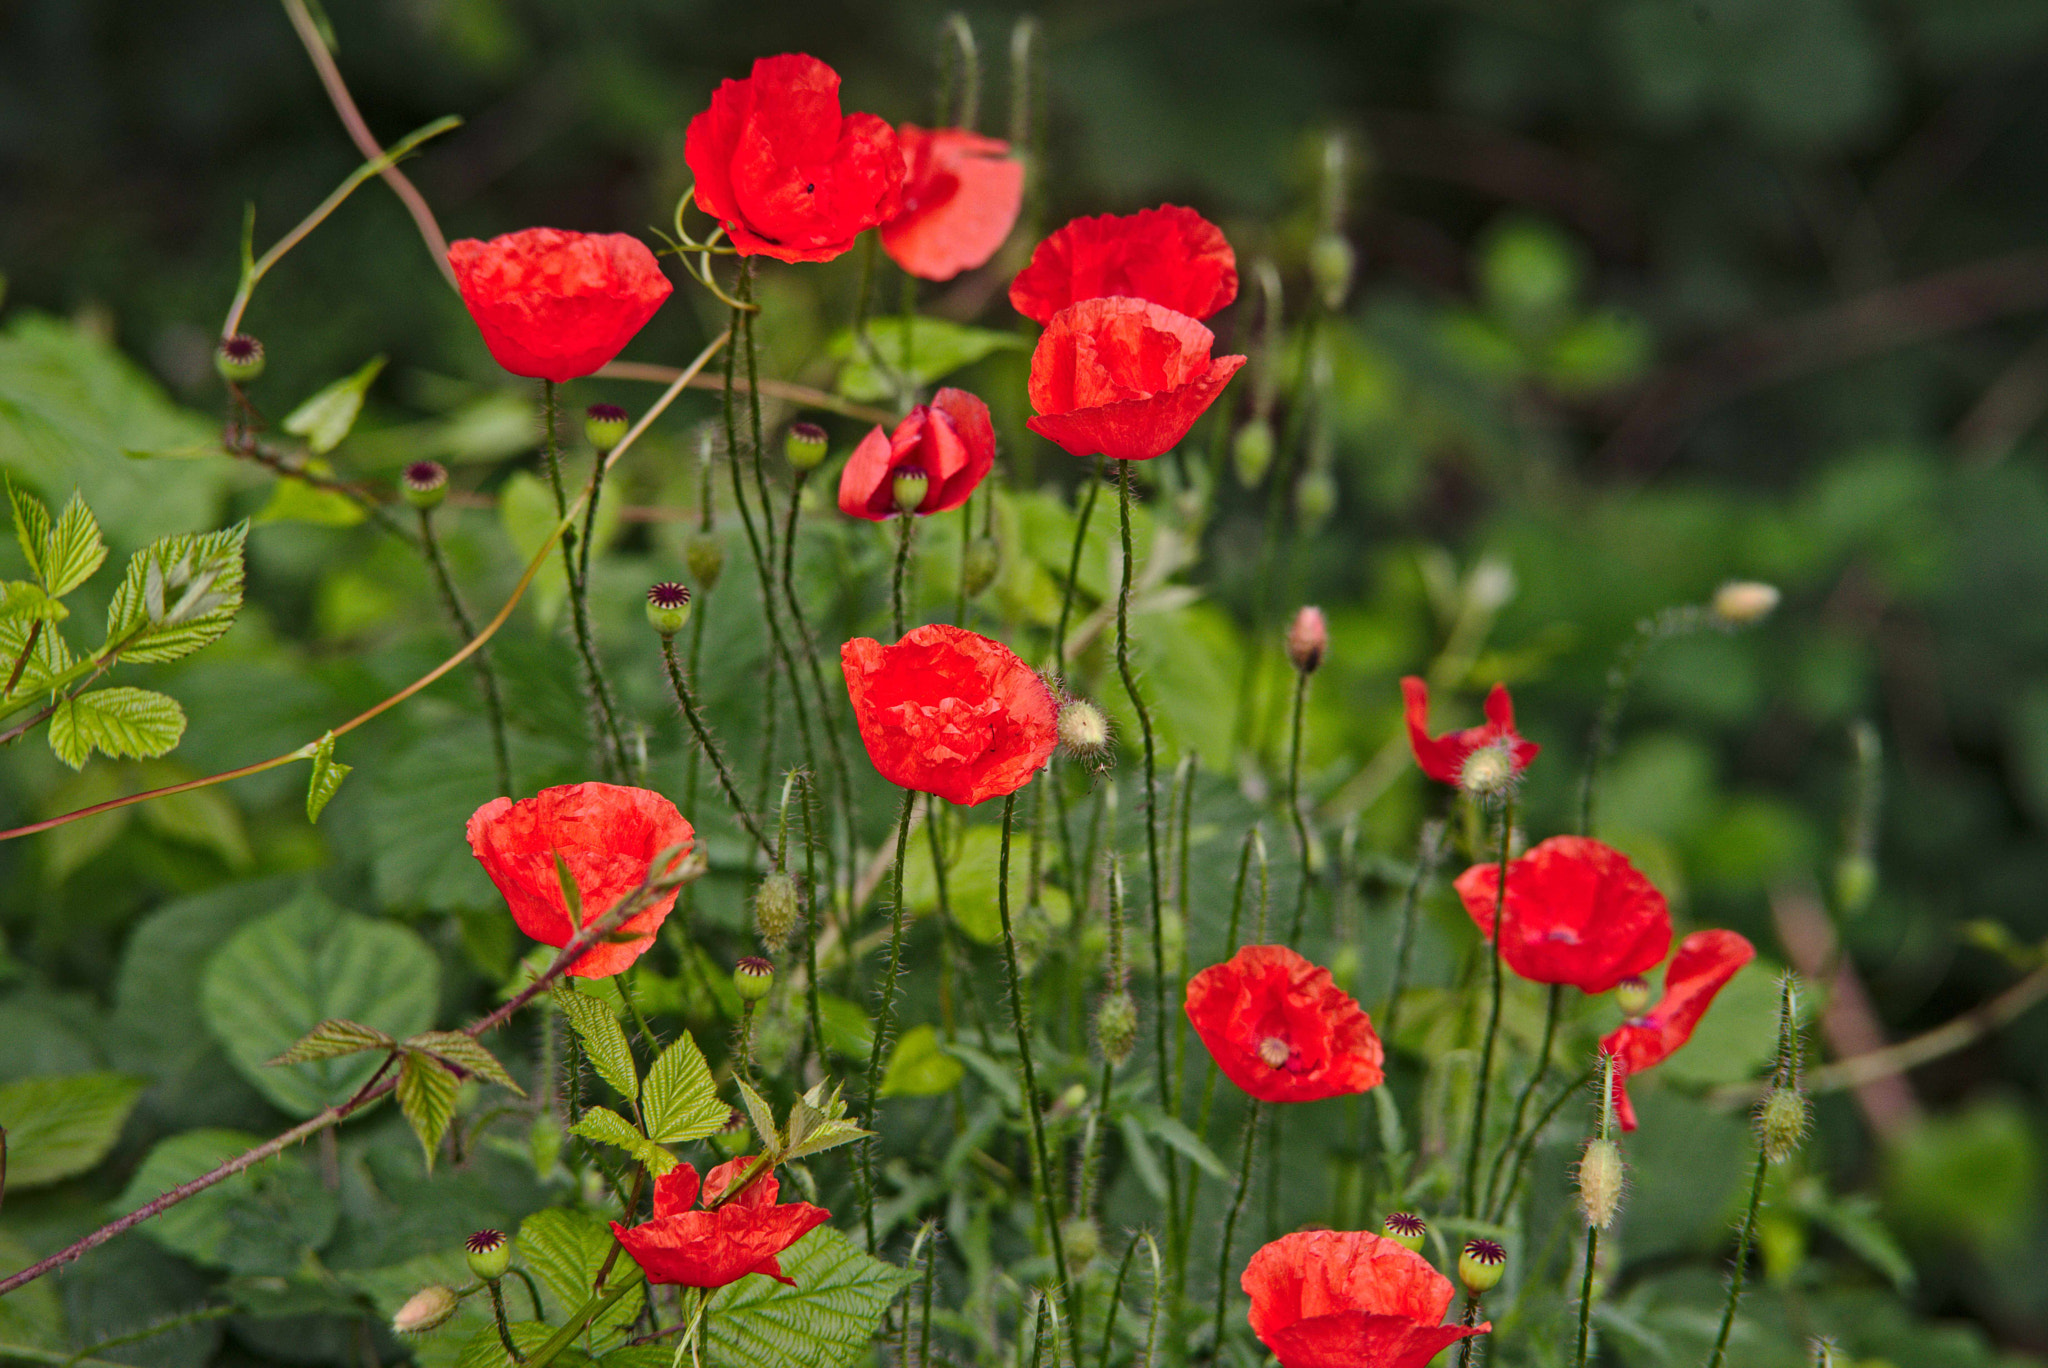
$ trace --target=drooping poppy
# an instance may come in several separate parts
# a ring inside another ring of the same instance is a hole
[[[782,1273],[778,1256],[813,1229],[829,1220],[829,1211],[807,1203],[778,1204],[779,1184],[772,1171],[761,1176],[732,1200],[708,1210],[693,1210],[700,1193],[699,1175],[691,1164],[683,1163],[655,1180],[651,1219],[635,1227],[613,1222],[611,1228],[628,1255],[646,1272],[648,1282],[713,1289],[757,1272],[794,1287],[794,1280]],[[701,1188],[706,1205],[714,1203],[753,1162],[749,1156],[722,1163],[703,1177]]]
[[[1234,253],[1220,229],[1192,209],[1175,205],[1163,205],[1128,215],[1104,215],[1073,220],[1038,244],[1028,265],[1013,279],[1009,296],[1017,311],[1044,326],[1062,309],[1085,299],[1121,296],[1147,300],[1198,320],[1207,318],[1233,301],[1239,286]]]
[[[485,241],[466,239],[451,244],[448,255],[463,300],[494,359],[512,374],[561,382],[591,374],[615,358],[672,293],[672,285],[645,244],[626,234],[589,234],[550,228],[531,228]]]
[[[1284,945],[1256,945],[1241,947],[1231,959],[1195,974],[1186,987],[1185,1012],[1223,1074],[1250,1096],[1266,1102],[1305,1102],[1364,1092],[1383,1082],[1383,1049],[1367,1015],[1354,999],[1336,986],[1330,973]]]
[[[1588,994],[1608,992],[1624,979],[1645,973],[1663,960],[1672,936],[1666,899],[1620,852],[1600,842],[1574,835],[1549,838],[1509,864],[1508,899],[1501,912],[1502,958],[1514,973],[1531,982],[1571,985]],[[1499,865],[1490,862],[1473,866],[1456,880],[1456,889],[1483,936],[1491,940],[1499,883]]]
[[[1504,684],[1496,684],[1485,699],[1486,724],[1431,739],[1427,734],[1428,686],[1424,680],[1410,675],[1401,681],[1405,704],[1405,717],[1414,755],[1425,774],[1440,782],[1456,785],[1465,779],[1466,762],[1478,751],[1500,746],[1514,776],[1523,772],[1540,751],[1540,746],[1521,737],[1515,730],[1512,700]]]
[[[1716,996],[1755,955],[1755,947],[1743,936],[1723,928],[1691,933],[1681,942],[1666,971],[1663,996],[1648,1011],[1601,1038],[1601,1051],[1615,1057],[1615,1106],[1624,1131],[1636,1129],[1636,1117],[1623,1080],[1660,1063],[1687,1043]],[[1511,872],[1510,903],[1514,893]]]
[[[1000,249],[1014,225],[1022,203],[1024,164],[1010,155],[1009,143],[960,128],[928,130],[907,123],[897,129],[905,170],[900,211],[880,229],[883,249],[905,272],[924,279],[942,281],[985,264]]]
[[[842,646],[842,666],[863,742],[878,772],[894,784],[968,806],[1018,791],[1046,763],[1058,741],[1054,695],[1037,673],[1000,642],[948,624],[930,624],[912,630],[891,647],[862,637]]]
[[[1442,1324],[1454,1294],[1453,1285],[1424,1258],[1391,1239],[1370,1232],[1306,1231],[1289,1234],[1255,1252],[1239,1281],[1252,1300],[1248,1319],[1255,1333],[1285,1368],[1422,1368],[1451,1344],[1491,1330],[1490,1322],[1471,1327]]]
[[[1028,394],[1039,416],[1028,419],[1027,426],[1073,454],[1143,461],[1165,453],[1181,440],[1246,360],[1243,356],[1212,357],[1213,334],[1193,318],[1153,302],[1123,296],[1085,299],[1052,316],[1033,351]]]
[[[898,211],[904,162],[894,129],[877,115],[841,112],[838,74],[824,62],[803,53],[757,59],[748,77],[724,81],[685,133],[685,158],[695,178],[695,203],[721,223],[741,256],[765,255],[787,262],[824,262],[845,253],[861,231],[889,221]]]
[[[992,468],[997,442],[987,406],[979,397],[958,388],[939,389],[930,404],[915,406],[889,434],[879,424],[859,443],[842,471],[838,494],[839,509],[852,516],[883,522],[897,515],[899,507],[894,490],[896,476],[909,469],[923,475],[927,482],[925,497],[912,510],[920,515],[931,515],[961,506]]]
[[[507,902],[517,926],[535,940],[557,947],[566,946],[582,925],[602,916],[647,878],[656,855],[675,846],[686,855],[693,841],[693,828],[668,799],[650,790],[593,782],[548,788],[527,799],[497,798],[477,809],[466,826],[472,851]],[[568,974],[592,978],[609,977],[626,969],[653,944],[655,933],[676,902],[673,888],[622,924],[618,933],[633,939],[597,943],[568,968]],[[571,920],[556,862],[558,856],[575,883],[582,911],[580,924]]]

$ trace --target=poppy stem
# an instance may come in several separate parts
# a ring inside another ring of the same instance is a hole
[[[1553,1045],[1561,1013],[1563,985],[1554,983],[1549,989],[1544,1030],[1534,1070],[1518,1095],[1507,1133],[1489,1175],[1486,1192],[1489,1209],[1505,1213],[1504,1195],[1497,1192],[1509,1156],[1515,1149],[1531,1098],[1547,1075]],[[1495,1207],[1497,1195],[1503,1199],[1503,1205]]]
[[[772,863],[776,848],[740,795],[730,770],[707,730],[696,706],[692,692],[676,658],[672,636],[664,636],[662,640],[663,657],[671,685],[703,753],[711,762],[734,813]]]
[[[801,816],[803,821],[806,876],[802,900],[805,917],[806,994],[810,1029],[821,1070],[826,1065],[827,1053],[822,1023],[817,952],[818,928],[817,908],[816,835],[813,813],[816,796],[814,776],[804,773],[796,777],[802,786]]]
[[[1054,668],[1063,675],[1066,671],[1065,648],[1087,529],[1104,481],[1103,457],[1097,455],[1092,475],[1086,481],[1087,489],[1077,516],[1074,538],[1062,602],[1054,639]]]
[[[1292,713],[1288,792],[1290,814],[1295,828],[1300,858],[1300,867],[1295,909],[1290,927],[1288,944],[1297,944],[1302,934],[1312,880],[1310,836],[1301,800],[1300,776],[1305,706],[1311,674],[1308,670],[1297,670],[1297,682]]]
[[[1465,1215],[1476,1216],[1478,1161],[1483,1142],[1494,1055],[1499,1030],[1503,993],[1501,932],[1507,894],[1514,807],[1512,795],[1502,803],[1498,871],[1498,889],[1489,944],[1491,971],[1490,1011],[1475,1091],[1472,1125],[1465,1163],[1460,1211]]]
[[[1576,1368],[1586,1368],[1589,1362],[1591,1313],[1593,1303],[1594,1283],[1599,1234],[1598,1225],[1588,1224],[1581,1289],[1576,1357],[1575,1362]]]
[[[475,639],[477,631],[457,588],[433,527],[431,509],[421,508],[419,512],[421,549],[440,591],[446,608],[463,641]],[[493,745],[493,752],[500,792],[509,795],[513,792],[511,770],[503,716],[502,698],[488,648],[478,650],[472,657],[483,697]]]
[[[1745,1218],[1739,1234],[1729,1288],[1714,1348],[1706,1368],[1721,1368],[1737,1311],[1743,1294],[1747,1264],[1755,1233],[1769,1162],[1767,1147],[1760,1143]]]
[[[1566,1101],[1593,1082],[1600,1070],[1590,1069],[1581,1074],[1556,1095],[1521,1138],[1515,1161],[1509,1171],[1507,1184],[1496,1207],[1496,1212],[1503,1214],[1512,1206],[1521,1181],[1539,1138]],[[1496,1223],[1501,1215],[1495,1215]]]
[[[848,882],[846,893],[849,904],[852,896],[851,883],[855,861],[853,815],[855,811],[847,763],[841,745],[838,726],[834,719],[833,696],[827,689],[815,642],[794,587],[794,550],[802,491],[809,472],[796,471],[782,544],[781,577],[783,594],[818,702],[820,727],[825,737],[834,786],[838,791],[846,845],[843,864]],[[835,898],[839,887],[838,858],[827,835],[828,872]],[[816,772],[815,761],[811,759],[812,773]],[[793,689],[802,687],[793,680]]]
[[[1264,1117],[1264,1103],[1255,1097],[1250,1103],[1243,1141],[1243,1150],[1234,1195],[1225,1220],[1218,1262],[1218,1279],[1213,1334],[1209,1362],[1214,1363],[1221,1359],[1230,1283],[1229,1277],[1235,1229],[1248,1199],[1259,1125]]]
[[[1480,1305],[1479,1298],[1468,1293],[1465,1300],[1460,1321],[1461,1326],[1469,1329],[1477,1326]],[[1466,1336],[1460,1343],[1458,1368],[1469,1368],[1474,1351],[1477,1336]]]
[[[579,554],[573,525],[562,534],[562,556],[576,644],[584,669],[588,702],[598,726],[608,773],[628,781],[633,774],[607,681],[594,648],[584,581],[577,569]],[[569,518],[569,504],[561,470],[558,431],[558,407],[555,381],[543,380],[544,449],[548,474],[558,517]],[[588,496],[590,510],[596,507],[596,488]],[[600,476],[606,463],[601,459],[598,468]],[[587,562],[587,546],[581,553]]]
[[[499,1280],[491,1279],[487,1284],[491,1299],[496,1327],[500,1340],[513,1363],[524,1364],[525,1358],[511,1335],[502,1291]]]
[[[1401,999],[1411,967],[1414,936],[1421,897],[1440,864],[1445,845],[1446,826],[1441,819],[1431,819],[1422,826],[1415,862],[1400,909],[1392,980],[1381,1016],[1381,1036],[1390,1050],[1394,1047]]]
[[[892,919],[887,972],[882,985],[879,1012],[876,1019],[866,1074],[864,1128],[875,1132],[883,1061],[894,1022],[895,999],[901,967],[901,956],[905,927],[905,911],[903,898],[904,872],[911,818],[917,795],[914,790],[905,789],[897,827],[892,872]],[[860,1191],[869,1253],[877,1249],[877,1236],[874,1221],[874,1190],[872,1168],[874,1138],[871,1134],[860,1142]]]
[[[905,589],[915,523],[914,514],[905,512],[898,515],[899,533],[897,552],[894,563],[891,593],[893,634],[899,642],[906,633]]]

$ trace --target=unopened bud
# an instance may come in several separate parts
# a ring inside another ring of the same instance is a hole
[[[1394,1212],[1385,1217],[1383,1232],[1386,1238],[1413,1252],[1420,1252],[1427,1236],[1427,1226],[1421,1217],[1409,1212]]]
[[[966,548],[963,569],[963,586],[968,598],[978,596],[993,583],[1000,569],[1000,554],[995,540],[982,536],[970,542]]]
[[[772,953],[781,951],[787,944],[794,930],[799,910],[799,895],[794,879],[783,871],[773,871],[766,875],[757,889],[754,901],[755,929],[764,946]]]
[[[1732,627],[1747,626],[1760,621],[1774,611],[1780,601],[1780,591],[1771,584],[1754,581],[1731,581],[1721,586],[1712,598],[1712,613],[1724,624]]]
[[[1271,465],[1275,454],[1276,438],[1270,422],[1262,417],[1255,417],[1239,429],[1233,438],[1232,451],[1233,466],[1240,485],[1248,489],[1256,487],[1263,479]]]
[[[1347,238],[1335,233],[1322,233],[1312,242],[1309,254],[1309,272],[1326,309],[1338,310],[1349,292],[1356,264],[1356,252]]]
[[[722,572],[724,557],[722,542],[714,533],[699,531],[691,534],[685,542],[684,555],[692,580],[707,592],[715,588]]]
[[[424,1334],[446,1323],[458,1309],[459,1299],[453,1289],[437,1284],[423,1288],[407,1300],[393,1317],[392,1329],[399,1334]]]
[[[1495,1241],[1484,1239],[1472,1239],[1464,1245],[1457,1266],[1458,1278],[1467,1291],[1476,1297],[1497,1286],[1503,1275],[1507,1258],[1505,1248]]]
[[[811,471],[822,463],[829,451],[829,437],[825,429],[815,423],[797,422],[790,427],[785,436],[784,450],[786,459],[793,468],[800,471]]]
[[[475,1276],[487,1282],[493,1282],[503,1277],[509,1269],[512,1253],[512,1243],[502,1232],[493,1229],[475,1231],[464,1243],[469,1267]]]
[[[1625,1184],[1625,1169],[1618,1146],[1609,1139],[1594,1138],[1585,1146],[1578,1170],[1578,1182],[1581,1207],[1589,1225],[1604,1230],[1610,1226],[1619,1207]]]
[[[1311,528],[1317,527],[1327,520],[1335,510],[1338,494],[1338,488],[1334,475],[1326,469],[1312,469],[1302,476],[1296,492],[1296,507],[1301,520]]]
[[[1105,996],[1097,1007],[1094,1028],[1097,1045],[1104,1059],[1113,1067],[1119,1067],[1128,1060],[1134,1050],[1138,1031],[1138,1014],[1135,1002],[1128,990],[1119,990]]]
[[[233,384],[245,384],[258,378],[263,372],[266,361],[264,349],[259,340],[247,334],[237,333],[222,340],[215,350],[215,367],[222,378]]]
[[[687,586],[671,581],[664,581],[651,586],[646,595],[646,613],[650,624],[663,637],[672,637],[687,624],[691,611],[691,596]]]
[[[1512,787],[1515,777],[1512,753],[1505,742],[1494,742],[1475,749],[1467,756],[1460,770],[1459,786],[1469,796],[1484,800],[1499,799]]]
[[[616,448],[630,430],[630,419],[626,410],[616,405],[602,403],[590,405],[586,410],[584,431],[587,440],[592,447],[601,452],[609,452]]]
[[[1842,857],[1837,863],[1834,877],[1836,898],[1839,911],[1847,917],[1864,911],[1876,891],[1878,872],[1876,862],[1867,854],[1850,854]]]
[[[449,479],[447,470],[438,462],[430,460],[411,462],[401,472],[399,483],[401,495],[406,502],[415,508],[424,510],[434,508],[444,501],[448,490]]]
[[[1796,1151],[1804,1139],[1808,1124],[1809,1110],[1806,1098],[1798,1089],[1779,1086],[1769,1090],[1757,1112],[1756,1125],[1759,1142],[1769,1163],[1783,1163]]]
[[[750,956],[740,959],[734,966],[732,978],[735,989],[743,1001],[750,1003],[758,1001],[767,995],[774,983],[774,970],[771,962],[763,958]]]
[[[1063,705],[1058,714],[1056,727],[1060,743],[1069,754],[1084,759],[1093,759],[1106,753],[1112,743],[1108,719],[1099,707],[1085,700],[1073,699]]]
[[[1633,976],[1618,983],[1614,989],[1616,1002],[1624,1017],[1632,1020],[1641,1016],[1650,1004],[1650,986],[1643,978]]]
[[[896,507],[905,514],[916,512],[926,499],[930,484],[928,475],[922,468],[915,466],[902,466],[893,473],[892,492]]]
[[[1326,620],[1319,607],[1305,606],[1299,610],[1288,631],[1286,639],[1287,653],[1296,670],[1303,674],[1313,673],[1321,664],[1327,649],[1328,635]]]
[[[1085,1216],[1076,1215],[1068,1218],[1061,1226],[1062,1243],[1070,1271],[1077,1273],[1085,1269],[1100,1253],[1101,1241],[1099,1229],[1093,1220]]]

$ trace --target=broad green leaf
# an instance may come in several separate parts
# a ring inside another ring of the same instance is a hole
[[[76,660],[67,643],[53,622],[46,622],[30,642],[35,623],[28,617],[0,618],[0,661],[6,662],[0,668],[11,673],[17,661],[24,667],[14,689],[1,702],[10,709],[30,699],[53,691],[59,682],[75,668]],[[7,674],[0,672],[0,683],[4,683]]]
[[[333,489],[323,488],[308,481],[285,475],[279,477],[266,504],[252,519],[253,523],[299,522],[332,527],[349,527],[361,523],[368,515],[363,505],[346,494]],[[324,460],[309,459],[305,466],[306,472],[318,476],[333,476],[333,466]]]
[[[405,1043],[408,1047],[428,1052],[449,1063],[486,1081],[496,1083],[522,1096],[524,1092],[493,1054],[470,1035],[459,1031],[427,1031],[411,1037]]]
[[[46,504],[9,480],[7,485],[16,537],[32,575],[41,583],[46,578],[43,571],[44,551],[49,539],[53,524]]]
[[[320,1022],[284,1052],[268,1062],[274,1067],[345,1056],[366,1051],[392,1048],[396,1042],[385,1033],[349,1020],[336,1018]]]
[[[69,616],[69,609],[31,580],[0,582],[0,619],[15,619],[50,622],[60,621]]]
[[[118,1073],[88,1073],[65,1076],[31,1078],[0,1086],[0,1128],[6,1132],[5,1179],[8,1190],[46,1185],[93,1169],[109,1152],[143,1087],[143,1081]]]
[[[380,355],[373,358],[353,374],[329,384],[295,408],[281,423],[285,431],[304,438],[315,453],[326,454],[346,437],[359,415],[367,389],[384,367],[387,358]]]
[[[96,520],[79,492],[74,491],[45,540],[37,562],[38,574],[49,596],[61,598],[86,581],[106,559],[107,551]]]
[[[1230,1173],[1217,1156],[1183,1122],[1152,1109],[1144,1109],[1140,1114],[1145,1129],[1189,1159],[1213,1178],[1229,1181]]]
[[[229,629],[242,602],[244,577],[243,548],[249,526],[245,523],[204,535],[181,534],[158,541],[132,557],[107,610],[107,643],[120,648],[120,659],[130,663],[164,662],[180,658],[215,641]]]
[[[937,318],[916,315],[907,331],[910,344],[906,367],[904,323],[900,316],[877,318],[868,323],[869,339],[884,365],[880,366],[851,330],[841,331],[826,343],[829,357],[845,362],[837,381],[838,392],[851,399],[870,401],[892,399],[897,391],[894,374],[907,371],[914,386],[919,388],[1001,350],[1027,350],[1030,342],[1016,334],[972,327]]]
[[[173,750],[185,731],[186,719],[182,706],[167,695],[125,685],[88,691],[59,702],[49,721],[48,738],[52,752],[72,769],[80,769],[95,749],[113,757],[134,759],[153,758]]]
[[[650,1138],[659,1143],[678,1143],[699,1139],[722,1129],[730,1114],[730,1107],[719,1098],[708,1065],[690,1034],[685,1030],[662,1053],[649,1068],[641,1096],[642,1115]]]
[[[658,1176],[672,1170],[679,1162],[672,1154],[650,1141],[619,1114],[605,1107],[591,1107],[586,1110],[572,1130],[575,1135],[624,1150]]]
[[[0,1343],[61,1352],[67,1358],[70,1351],[65,1325],[65,1313],[57,1292],[58,1278],[44,1278],[20,1288],[0,1300]],[[21,1269],[36,1261],[38,1252],[4,1235],[0,1235],[0,1268]],[[10,1355],[24,1361],[26,1356]]]
[[[309,823],[317,823],[321,813],[338,790],[342,782],[353,768],[334,760],[335,738],[331,730],[319,742],[313,757],[306,806]]]
[[[287,1150],[174,1205],[143,1225],[142,1230],[163,1247],[201,1264],[249,1274],[292,1274],[299,1269],[307,1252],[322,1247],[334,1232],[339,1210],[335,1194],[328,1190],[300,1151]],[[235,1131],[207,1129],[187,1132],[162,1141],[149,1153],[115,1206],[119,1212],[133,1211],[167,1191],[204,1174],[261,1143],[263,1137]]]
[[[552,1207],[527,1217],[518,1228],[517,1247],[526,1267],[537,1276],[551,1301],[549,1319],[558,1322],[588,1301],[595,1276],[615,1242],[609,1227],[587,1212]],[[592,1338],[600,1345],[618,1336],[637,1317],[645,1295],[644,1286],[636,1286],[603,1312],[592,1324]]]
[[[211,957],[202,980],[200,1002],[209,1029],[224,1048],[235,1068],[273,1103],[292,1115],[308,1116],[345,1099],[378,1067],[372,1058],[329,1059],[275,1068],[267,1064],[325,1019],[346,1018],[403,1039],[430,1027],[439,992],[438,963],[432,951],[410,930],[340,910],[310,892],[281,909],[244,926]]]
[[[620,1096],[631,1101],[639,1097],[639,1079],[636,1065],[622,1027],[610,1007],[598,999],[559,982],[552,992],[552,999],[569,1019],[595,1068]]]
[[[905,1030],[891,1051],[879,1091],[879,1096],[932,1096],[948,1092],[959,1084],[966,1070],[962,1062],[944,1052],[934,1026],[923,1024]]]
[[[504,1347],[496,1327],[493,1323],[474,1331],[453,1362],[453,1368],[516,1368]],[[523,1356],[530,1357],[553,1337],[556,1327],[544,1322],[508,1320],[508,1330]],[[550,1368],[586,1368],[594,1362],[589,1355],[574,1347],[563,1349],[551,1362]],[[660,1349],[662,1365],[673,1362],[674,1349],[664,1347]]]
[[[875,1331],[891,1303],[915,1277],[909,1271],[872,1258],[841,1233],[828,1227],[814,1230],[780,1256],[780,1267],[796,1284],[790,1287],[764,1276],[748,1276],[715,1292],[707,1311],[704,1334],[706,1361],[721,1368],[762,1368],[767,1365],[813,1368],[844,1368],[870,1352]]]
[[[422,1145],[426,1167],[431,1173],[440,1142],[454,1116],[459,1085],[453,1075],[434,1059],[417,1051],[407,1050],[400,1068],[397,1095],[402,1112]]]

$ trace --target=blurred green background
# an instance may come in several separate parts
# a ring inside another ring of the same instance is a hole
[[[1786,602],[1759,630],[1674,640],[1650,656],[1601,800],[1601,829],[1671,890],[1683,924],[1735,926],[1784,964],[1772,908],[1834,930],[1892,1040],[1942,1024],[2040,965],[2048,916],[2048,0],[1380,0],[1088,3],[1042,5],[1043,170],[1021,229],[993,268],[925,293],[925,311],[1014,331],[1001,286],[1039,232],[1073,215],[1186,201],[1224,224],[1246,269],[1243,300],[1214,325],[1256,364],[1156,483],[1200,600],[1159,596],[1141,629],[1170,757],[1197,750],[1219,802],[1272,792],[1278,667],[1244,697],[1248,649],[1272,656],[1280,608],[1320,601],[1334,642],[1310,715],[1311,782],[1333,835],[1352,814],[1393,887],[1426,795],[1414,777],[1374,764],[1397,726],[1395,678],[1437,662],[1440,718],[1473,720],[1483,686],[1504,677],[1544,758],[1529,781],[1531,836],[1569,829],[1576,771],[1609,665],[1638,619],[1742,577],[1779,584]],[[154,537],[265,510],[269,481],[218,458],[138,461],[122,453],[204,444],[221,402],[209,349],[234,284],[241,215],[254,202],[260,250],[358,163],[278,7],[257,1],[0,0],[0,463],[55,504],[79,484],[121,555]],[[406,915],[441,957],[452,1002],[514,953],[456,830],[490,783],[466,679],[358,737],[355,778],[313,829],[292,769],[0,849],[0,1080],[109,1068],[152,1080],[104,1184],[8,1197],[0,1269],[89,1221],[156,1136],[199,1123],[272,1129],[278,1117],[213,1054],[192,1007],[199,949],[308,872],[339,902]],[[538,225],[641,232],[670,222],[688,118],[756,55],[802,48],[839,68],[849,108],[931,122],[942,5],[628,0],[358,0],[330,5],[342,71],[384,141],[449,112],[466,122],[407,166],[453,238]],[[2048,1351],[2048,1227],[2040,1181],[2048,1095],[2048,1012],[1907,1075],[1912,1111],[1881,1139],[1845,1092],[1821,1100],[1818,1170],[1876,1203],[1813,1202],[1780,1236],[1842,1254],[1834,1317],[1868,1331],[1856,1353],[1905,1365],[1991,1363],[1987,1347]],[[373,531],[283,519],[251,533],[251,609],[222,646],[156,675],[193,719],[168,761],[62,770],[34,737],[0,757],[0,821],[9,825],[292,748],[445,654],[419,565]],[[246,323],[270,348],[259,399],[280,411],[378,353],[390,360],[337,464],[368,479],[424,454],[455,464],[458,485],[494,494],[531,462],[530,396],[495,370],[394,197],[370,185],[266,280]],[[1004,579],[980,613],[1041,648],[1079,465],[1023,431],[1022,352],[1002,350],[964,373],[997,411],[1005,442]],[[604,638],[671,787],[682,750],[634,598],[678,564],[679,522],[625,522],[598,577]],[[525,684],[514,702],[521,787],[585,776],[572,653],[525,612],[497,653]],[[827,385],[858,274],[855,259],[765,276],[767,373]],[[1649,1178],[1622,1292],[1711,1305],[1711,1271],[1660,1281],[1662,1258],[1716,1247],[1725,1193],[1663,1211]],[[827,644],[879,622],[883,541],[825,520],[806,567]],[[140,1275],[165,1310],[190,1303],[171,1256],[131,1240],[65,1283],[73,1326],[126,1325],[120,1279]],[[705,686],[728,734],[745,726],[760,646],[735,538]],[[627,473],[634,507],[696,507],[695,429],[713,407],[693,394]],[[453,545],[473,603],[495,606],[517,571],[518,519],[468,511]],[[1302,362],[1311,241],[1333,221],[1358,253],[1357,280]],[[684,286],[626,357],[681,365],[723,322],[707,297]],[[1265,371],[1284,399],[1274,423],[1297,441],[1249,488],[1228,456]],[[1006,127],[1012,6],[966,6],[984,53],[983,128]],[[1683,1171],[1718,1132],[1673,1088],[1667,1170]],[[1890,1239],[1919,1270],[1903,1296],[1933,1328],[1853,1300],[1884,1284]],[[1874,739],[1881,806],[1867,841],[1857,830],[1859,725]],[[1836,874],[1845,846],[1875,858],[1875,895],[1844,899]],[[707,884],[701,916],[736,933],[742,879]],[[1287,332],[1265,349],[1257,261],[1271,261]],[[945,617],[950,525],[930,539],[929,612]],[[1811,1309],[1789,1275],[1757,1303],[1797,1330]],[[1289,553],[1262,574],[1261,532],[1277,498]],[[609,383],[571,395],[645,405],[648,387]],[[1118,703],[1097,646],[1078,675]],[[235,1353],[311,1353],[249,1331]],[[1346,149],[1343,194],[1329,197],[1330,139]]]

